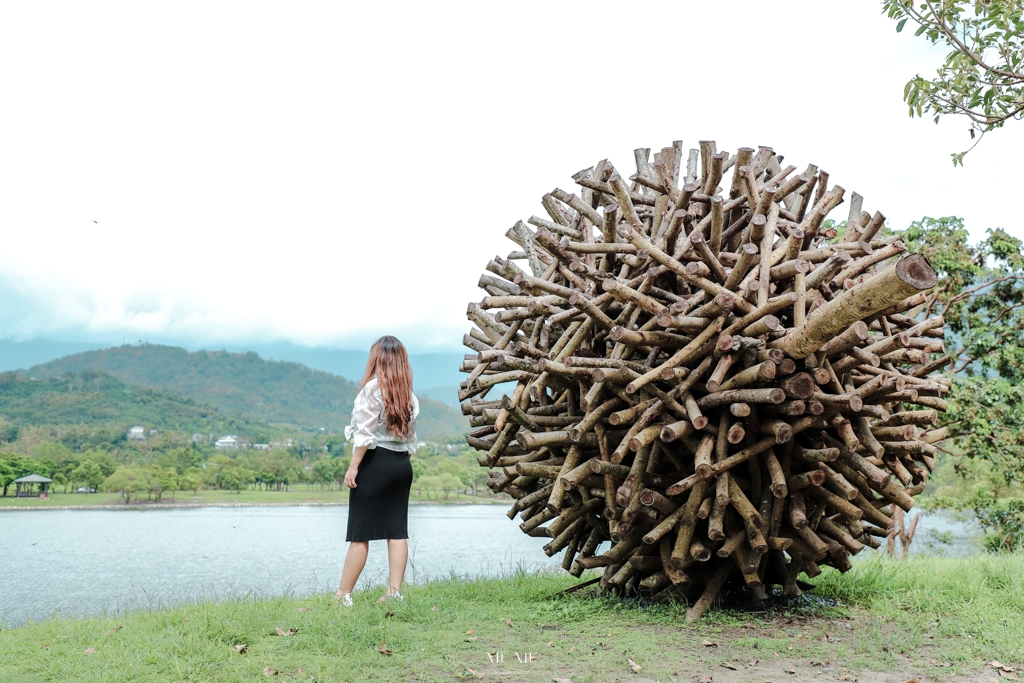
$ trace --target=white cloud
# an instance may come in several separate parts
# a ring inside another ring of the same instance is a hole
[[[922,215],[962,215],[976,237],[995,225],[1024,236],[1009,202],[1024,125],[994,132],[955,170],[948,155],[969,145],[966,122],[909,119],[900,95],[908,77],[933,71],[943,51],[895,30],[876,3],[786,2],[701,5],[677,2],[619,3],[188,3],[7,3],[0,11],[0,57],[6,139],[0,154],[1,270],[33,304],[20,314],[6,308],[0,336],[135,335],[213,342],[284,339],[307,344],[362,345],[384,331],[398,330],[412,349],[458,346],[467,302],[480,296],[475,283],[487,260],[512,248],[502,234],[517,220],[541,213],[539,196],[557,185],[569,190],[571,174],[606,156],[631,173],[632,149],[715,138],[720,149],[769,144],[799,168],[813,161],[900,226]]]

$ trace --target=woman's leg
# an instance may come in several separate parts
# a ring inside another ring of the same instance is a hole
[[[349,546],[338,591],[336,594],[339,597],[347,593],[351,593],[354,588],[360,574],[364,567],[368,553],[368,541],[352,541]]]
[[[408,557],[408,546],[407,539],[388,539],[389,575],[389,579],[390,585],[386,593],[390,594],[399,591],[403,581]]]

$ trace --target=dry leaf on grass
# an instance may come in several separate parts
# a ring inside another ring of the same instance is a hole
[[[698,683],[712,683],[713,681],[713,676],[711,675],[703,675],[698,678]]]
[[[999,673],[1001,674],[1006,673],[1013,674],[1019,670],[1012,666],[1008,665],[1002,663],[997,660],[994,660],[989,663],[989,665],[1000,670]]]
[[[556,677],[552,679],[554,683],[572,683],[572,682],[570,678],[560,677]]]
[[[484,678],[485,674],[483,673],[477,672],[475,669],[469,668],[469,670],[472,676],[476,678],[480,679]]]
[[[91,647],[84,650],[84,654],[94,654],[98,651],[95,647]]]
[[[297,611],[301,612],[305,612],[310,611],[309,608],[303,607],[299,607],[298,606]]]
[[[436,611],[437,609],[437,607],[436,606],[432,606],[431,609],[431,611]]]
[[[702,646],[707,647],[717,647],[719,643],[708,640],[703,640],[702,642]]]
[[[509,627],[514,627],[513,621],[510,619],[506,619],[505,622]]]
[[[394,616],[394,612],[392,611],[387,611],[385,615],[386,618],[389,618]]]
[[[474,642],[478,641],[478,637],[474,636],[469,636],[471,637],[466,637],[463,642]]]
[[[236,644],[234,647],[236,651],[240,654],[246,654],[248,646],[247,644]]]
[[[738,670],[738,668],[733,664],[729,662],[725,662],[721,664],[721,666],[727,669],[734,671]]]
[[[300,630],[296,628],[289,629],[286,631],[280,628],[276,628],[276,634],[280,636],[290,636],[298,632]]]
[[[1011,671],[1007,671],[1004,669],[1000,669],[998,672],[1000,676],[1009,680],[1016,681],[1020,680],[1019,676],[1015,673]]]
[[[394,653],[389,649],[387,648],[386,644],[383,640],[377,651],[386,656],[390,656]]]
[[[121,624],[109,630],[107,630],[104,634],[104,636],[108,636],[121,630],[124,626],[125,625]]]
[[[642,667],[631,659],[627,658],[627,661],[630,669],[635,673],[641,671]]]
[[[795,675],[797,673],[795,669],[791,668],[787,668],[786,671],[787,674],[791,674]]]
[[[475,632],[471,629],[466,631],[466,635],[471,635]]]
[[[265,666],[263,670],[264,677],[271,677],[279,675],[279,671],[269,666]]]

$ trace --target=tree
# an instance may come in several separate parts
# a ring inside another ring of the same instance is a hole
[[[198,492],[202,485],[202,471],[195,468],[187,471],[179,477],[179,485],[182,490],[193,490],[195,495],[198,496]]]
[[[118,467],[117,463],[109,453],[103,450],[97,449],[92,449],[81,454],[80,461],[89,460],[96,463],[99,467],[105,478],[113,474]]]
[[[924,217],[900,233],[910,250],[924,254],[935,268],[940,280],[920,308],[922,314],[941,313],[947,326],[946,353],[951,362],[950,372],[957,377],[950,395],[949,408],[944,417],[954,442],[967,457],[990,460],[1009,483],[1024,481],[1024,341],[1024,244],[1001,229],[990,229],[980,243],[970,246],[962,218],[953,217],[935,218]]]
[[[424,475],[427,470],[427,463],[421,457],[415,456],[410,456],[410,463],[413,470],[415,480]]]
[[[10,478],[4,480],[2,496],[7,496],[8,488],[14,481],[14,480],[33,473],[37,469],[38,464],[34,459],[15,454],[0,454],[0,462],[4,462],[11,473]]]
[[[83,460],[71,473],[70,478],[72,482],[84,484],[87,488],[98,490],[105,478],[100,467],[95,461],[89,460]]]
[[[888,17],[897,21],[896,30],[901,32],[909,20],[918,26],[915,35],[923,35],[933,44],[942,44],[951,49],[934,78],[929,80],[917,75],[906,84],[904,95],[912,116],[922,117],[931,112],[936,123],[943,115],[962,115],[970,120],[970,134],[976,145],[987,132],[1000,127],[1007,121],[1024,117],[1024,5],[1020,0],[925,0],[916,4],[913,0],[882,0]],[[954,165],[961,164],[969,150],[951,154]]]
[[[984,462],[1009,487],[1024,484],[1024,243],[1000,229],[989,230],[982,241],[971,246],[962,220],[953,216],[935,219],[926,217],[899,233],[911,251],[921,252],[928,258],[939,276],[939,283],[919,307],[905,313],[911,316],[940,312],[946,321],[945,356],[950,363],[948,373],[955,376],[942,420],[950,436],[939,448],[957,459],[953,463],[959,474],[967,474],[971,460]],[[986,484],[974,487],[962,500],[941,500],[935,505],[969,511],[991,533],[985,547],[1013,550],[1024,545],[1024,499]]]
[[[66,487],[69,480],[68,474],[78,464],[78,458],[63,443],[55,442],[44,442],[35,446],[32,450],[32,455],[37,460],[39,473],[52,478],[54,487],[62,485]]]
[[[6,496],[7,486],[17,478],[14,473],[14,469],[5,459],[0,459],[0,487],[3,487]]]
[[[433,499],[431,493],[440,490],[443,484],[440,476],[432,475],[428,475],[419,478],[414,484],[414,488],[418,491],[424,491],[427,495],[428,499]]]
[[[57,463],[73,458],[71,451],[62,443],[52,442],[44,442],[35,446],[32,450],[32,455],[41,461],[48,460]]]
[[[173,501],[173,492],[178,489],[178,473],[174,468],[168,467],[157,467],[155,466],[150,469],[153,476],[153,486],[151,490],[155,495],[157,501],[161,500],[163,492],[167,491],[171,491]]]
[[[447,500],[451,492],[458,489],[463,485],[459,478],[451,474],[446,473],[439,476],[439,485],[444,495],[445,500]]]
[[[254,476],[252,472],[240,466],[236,466],[222,471],[219,476],[219,481],[222,488],[228,490],[233,490],[239,493],[243,489],[253,480]]]
[[[103,482],[103,489],[108,492],[119,491],[123,497],[125,504],[129,504],[132,498],[143,492],[151,491],[157,482],[151,472],[139,465],[126,465],[119,468]]]
[[[162,467],[169,468],[173,468],[179,475],[191,468],[201,467],[203,460],[202,454],[197,449],[189,447],[180,447],[169,450],[163,454],[157,459],[156,464]]]
[[[335,470],[336,459],[328,457],[322,457],[313,464],[311,473],[313,482],[321,485],[322,488],[334,481],[336,477]]]

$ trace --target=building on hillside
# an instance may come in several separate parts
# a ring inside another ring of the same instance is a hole
[[[239,447],[237,435],[228,435],[217,439],[214,445],[216,449],[235,449]]]
[[[265,450],[269,451],[271,447],[270,444],[258,443],[252,445],[252,448],[258,450]]]
[[[134,426],[128,430],[127,438],[131,440],[137,440],[141,441],[145,440],[145,429],[141,426]]]

